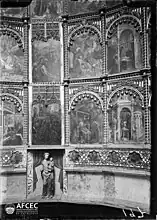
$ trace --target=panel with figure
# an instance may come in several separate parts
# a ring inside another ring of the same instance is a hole
[[[101,76],[102,72],[102,49],[97,35],[95,35],[88,33],[84,33],[84,34],[77,37],[75,39],[72,46],[70,46],[69,53],[69,73],[71,78],[82,78],[97,77]]]
[[[30,6],[31,13],[31,17],[33,18],[44,19],[54,19],[60,17],[63,12],[63,0],[33,0]]]
[[[55,91],[51,91],[52,87],[50,87],[48,92],[38,93],[40,94],[36,93],[33,94],[32,113],[32,144],[35,145],[60,145],[61,143],[61,115],[60,98],[59,87],[57,87],[57,93],[52,93]]]
[[[47,42],[35,40],[32,45],[32,78],[33,82],[59,82],[60,80],[60,56],[61,58],[60,49],[60,41],[55,40],[55,39],[52,38],[47,41]]]
[[[27,161],[27,197],[29,198],[46,199],[61,198],[62,193],[63,189],[63,157],[64,153],[63,150],[43,150],[33,151],[33,150],[28,152]]]
[[[19,48],[19,46],[14,38],[10,36],[6,35],[1,35],[0,38],[0,63],[1,75],[0,80],[3,81],[22,81],[23,77],[24,65],[24,53],[22,48]]]
[[[103,123],[102,118],[103,118],[101,106],[96,103],[97,99],[96,101],[94,101],[92,96],[92,98],[86,98],[81,100],[77,103],[75,109],[71,110],[70,117],[70,129],[71,133],[70,134],[70,138],[71,144],[101,144],[102,142],[102,135],[103,137],[102,130]]]
[[[111,105],[108,112],[109,138],[109,142],[114,143],[143,143],[144,141],[144,111],[142,107],[142,103],[141,98],[136,94],[130,90],[125,89],[127,90],[121,91],[119,92],[112,97]]]
[[[2,100],[1,111],[1,123],[3,132],[3,136],[1,137],[2,145],[5,146],[11,146],[22,145],[23,143],[23,115],[20,107],[20,109],[18,108],[19,104],[15,105],[13,102],[14,100],[12,101],[8,100],[4,100],[3,102]]]

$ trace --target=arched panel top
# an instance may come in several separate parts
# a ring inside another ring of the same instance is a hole
[[[106,39],[110,39],[111,38],[113,33],[117,27],[119,25],[124,24],[128,23],[127,24],[132,26],[136,29],[135,30],[140,32],[142,31],[141,26],[141,21],[136,17],[132,15],[122,15],[122,16],[114,20],[109,26],[106,32]]]
[[[111,100],[114,95],[120,91],[125,89],[128,90],[134,91],[140,98],[142,102],[142,106],[144,106],[144,97],[143,96],[136,88],[128,86],[124,86],[119,88],[118,88],[111,93],[108,99],[108,102],[107,107],[109,107]]]
[[[69,112],[74,109],[74,107],[79,100],[84,99],[90,99],[97,103],[97,105],[101,107],[101,108],[103,112],[103,101],[99,95],[91,91],[81,91],[83,92],[79,92],[75,95],[73,97],[70,102],[69,108]]]
[[[6,35],[14,38],[16,41],[19,47],[20,48],[24,49],[24,41],[22,36],[16,31],[10,28],[4,29],[6,28],[0,28],[1,35]]]
[[[86,33],[90,33],[94,35],[98,35],[97,36],[101,45],[102,42],[101,33],[98,29],[98,28],[92,25],[86,24],[87,25],[77,27],[76,29],[72,30],[70,34],[69,33],[68,42],[68,47],[72,45],[73,44],[73,40],[74,42],[76,37],[77,38],[80,34],[81,35],[85,33],[88,34]]]
[[[18,111],[21,112],[23,112],[23,104],[21,100],[16,96],[12,94],[6,93],[2,93],[1,95],[0,93],[1,100],[4,101],[6,100],[7,101],[13,102],[15,106],[16,106]]]

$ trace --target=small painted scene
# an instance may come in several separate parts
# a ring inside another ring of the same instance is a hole
[[[47,41],[48,42],[38,41],[34,41],[32,45],[32,81],[36,83],[37,82],[59,82],[60,80],[60,56],[61,56],[60,51],[60,42],[52,38]]]
[[[11,17],[18,17],[18,18],[23,16],[25,9],[26,8],[1,8],[1,16],[5,16],[13,18]]]
[[[31,17],[33,18],[44,19],[55,19],[59,17],[60,17],[63,12],[63,0],[33,0],[30,6],[31,13]]]
[[[27,171],[27,196],[28,198],[47,199],[51,199],[56,198],[60,199],[62,195],[63,189],[63,159],[64,151],[62,150],[48,150],[44,149],[46,150],[30,151],[28,152]]]
[[[119,98],[113,98],[112,109],[111,107],[108,113],[109,129],[109,142],[114,143],[143,143],[144,141],[144,114],[141,103],[139,97],[133,98],[133,94],[129,95],[127,91],[126,90],[127,96],[124,91],[123,93],[122,91],[122,95],[117,95],[121,97]]]
[[[22,49],[20,48],[19,47],[16,41],[13,37],[6,35],[1,35],[0,38],[0,64],[1,74],[0,81],[14,81],[14,82],[18,81],[22,81],[23,77],[24,63],[24,53]]]
[[[43,97],[39,95],[36,99],[34,99],[32,107],[32,144],[35,145],[60,145],[61,143],[61,112],[60,101],[55,97],[51,97],[49,100],[48,98],[44,99]]]
[[[99,41],[98,36],[89,33],[85,33],[81,35],[75,38],[75,39],[72,46],[70,46],[69,57],[69,73],[71,78],[80,78],[99,77],[102,73],[102,49]]]
[[[120,32],[120,36],[118,39],[118,32],[114,33],[112,37],[108,42],[108,68],[109,74],[112,74],[122,72],[127,72],[132,71],[141,67],[141,57],[140,46],[140,42],[139,38],[137,34],[135,35],[131,29],[122,29]]]
[[[102,142],[102,135],[103,137],[102,130],[103,120],[102,111],[101,107],[97,105],[97,103],[92,100],[86,99],[88,100],[83,100],[76,104],[75,109],[70,111],[70,129],[71,133],[70,134],[70,138],[71,144],[101,144]]]
[[[68,5],[68,11],[70,15],[82,13],[92,12],[96,12],[101,8],[104,6],[105,1],[103,0],[69,0]]]
[[[3,146],[11,146],[22,145],[23,143],[23,116],[21,111],[19,111],[18,107],[13,103],[9,101],[5,100],[6,101],[1,101],[0,110],[0,123],[1,137],[1,142]]]

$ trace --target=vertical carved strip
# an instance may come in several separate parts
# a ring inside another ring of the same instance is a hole
[[[63,25],[63,49],[64,57],[63,55],[64,59],[64,76],[66,79],[69,78],[69,74],[68,67],[69,67],[68,62],[68,24],[66,18],[64,18]]]
[[[64,169],[63,172],[63,192],[66,196],[68,187],[67,184],[68,184],[67,173]]]
[[[144,78],[144,110],[145,108],[144,114],[144,118],[145,136],[145,142],[146,144],[150,142],[150,136],[149,138],[150,132],[150,119],[148,103],[149,101],[149,85],[147,72],[148,64],[148,52],[147,29],[147,13],[146,8],[142,8],[141,16],[142,32],[142,65],[144,70],[143,74]]]
[[[23,80],[24,84],[23,89],[23,110],[24,116],[23,133],[23,137],[24,145],[27,145],[28,143],[29,130],[28,129],[29,120],[28,111],[28,89],[29,71],[29,41],[28,22],[28,18],[26,17],[23,22],[24,22],[24,76]]]
[[[69,88],[67,83],[65,86],[64,84],[64,117],[65,115],[64,119],[64,123],[65,139],[65,144],[68,145],[69,145],[70,141],[70,128],[69,123],[70,125],[69,120]]]
[[[29,122],[28,107],[29,104],[28,99],[28,86],[26,82],[24,85],[23,92],[24,90],[23,95],[23,111],[24,115],[23,130],[23,140],[24,144],[23,142],[24,145],[28,145],[28,140],[29,142],[28,138],[29,134],[28,124]]]
[[[66,16],[63,20],[63,48],[64,66],[64,124],[65,140],[65,144],[68,145],[69,145],[70,140],[69,121],[69,112],[68,114],[69,108],[69,89],[68,85],[69,83],[68,81],[69,77],[69,73],[68,56],[68,24]]]
[[[107,49],[106,32],[106,16],[104,11],[101,11],[101,27],[102,43],[102,70],[103,86],[103,106],[104,110],[103,127],[104,131],[103,136],[104,142],[104,146],[106,146],[108,141],[108,125],[107,108],[107,76]]]

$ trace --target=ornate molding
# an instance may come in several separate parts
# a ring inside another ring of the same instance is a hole
[[[79,167],[86,166],[84,167],[95,166],[97,167],[102,166],[119,167],[124,168],[133,169],[131,168],[145,170],[150,170],[150,150],[146,149],[118,149],[120,148],[113,149],[111,148],[95,150],[91,149],[80,149],[78,148],[74,150],[68,150],[66,153],[66,167],[71,167],[71,166],[75,167]]]
[[[69,48],[72,44],[73,46],[73,43],[78,36],[83,34],[87,34],[88,32],[88,34],[97,35],[97,36],[101,45],[102,42],[101,33],[99,29],[96,26],[88,24],[84,23],[86,24],[80,25],[78,26],[69,33],[68,40],[68,46]]]
[[[70,102],[69,107],[69,113],[72,110],[74,110],[77,103],[82,100],[85,99],[85,100],[90,99],[94,101],[94,103],[95,101],[97,105],[101,107],[102,111],[104,109],[103,106],[103,101],[98,94],[95,93],[91,91],[81,91],[83,92],[79,92],[75,95],[73,97]]]
[[[141,32],[142,31],[141,22],[138,18],[132,15],[128,15],[124,14],[126,15],[122,15],[111,22],[108,27],[106,33],[106,39],[111,39],[111,38],[113,34],[117,29],[118,25],[125,24],[127,24],[133,26],[134,28],[137,32]]]
[[[0,166],[3,168],[11,167],[12,168],[16,171],[16,169],[22,168],[26,168],[26,157],[27,153],[26,150],[22,149],[19,149],[11,148],[9,149],[5,149],[7,150],[3,149],[1,150],[0,161]]]
[[[13,102],[19,112],[21,112],[22,111],[23,113],[23,105],[22,101],[16,96],[12,94],[6,93],[2,93],[4,94],[0,94],[1,100],[4,101],[6,100],[7,101]]]
[[[142,108],[144,105],[144,98],[142,94],[136,89],[133,87],[128,86],[125,86],[118,88],[113,91],[109,96],[108,98],[108,102],[107,106],[110,106],[111,105],[112,99],[116,94],[118,98],[119,97],[124,95],[128,96],[129,95],[133,97],[134,100],[136,97],[136,96],[140,96],[139,97],[142,103]]]

